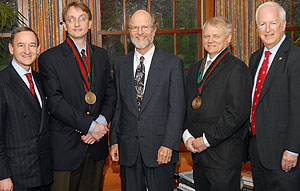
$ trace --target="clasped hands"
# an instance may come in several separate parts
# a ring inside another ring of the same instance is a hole
[[[195,139],[196,138],[192,137],[190,138],[186,141],[185,146],[187,149],[188,150],[193,153],[199,153],[207,149],[207,147],[204,142],[203,137],[199,137]]]
[[[109,129],[105,125],[101,123],[97,123],[92,133],[89,133],[85,135],[81,136],[81,139],[84,143],[88,144],[92,144],[90,145],[94,144],[97,140],[97,142],[100,141],[100,140],[104,135],[108,133]]]

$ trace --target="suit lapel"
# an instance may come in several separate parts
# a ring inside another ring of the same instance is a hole
[[[45,108],[46,108],[46,103],[44,92],[42,88],[42,84],[40,79],[38,75],[33,71],[32,73],[34,77],[36,85],[40,95],[42,103],[41,117],[41,121],[40,125],[39,134],[42,132],[44,125],[44,115],[47,115],[46,111],[47,112]]]
[[[36,100],[34,96],[32,94],[29,89],[21,78],[12,66],[11,64],[10,64],[7,69],[8,69],[9,77],[11,79],[8,79],[8,84],[13,90],[20,98],[20,99],[25,101],[25,103],[27,103],[29,107],[37,111],[34,113],[40,113],[41,111],[40,105],[39,104]]]
[[[285,39],[280,47],[277,52],[274,58],[271,66],[268,72],[262,88],[260,96],[258,102],[259,103],[263,98],[271,84],[279,69],[281,65],[283,65],[289,49],[289,45],[287,39]]]
[[[164,57],[161,52],[158,48],[155,48],[155,52],[154,52],[149,71],[146,85],[144,95],[141,111],[142,112],[144,108],[145,108],[151,97],[155,89],[156,85],[159,81],[162,74],[162,65],[165,58]]]
[[[259,63],[262,56],[263,51],[263,47],[262,49],[258,50],[258,53],[256,57],[253,57],[253,61],[250,62],[254,63],[250,66],[250,71],[253,81],[253,83],[254,85],[255,75],[258,68]]]
[[[126,88],[130,96],[129,96],[134,105],[134,109],[135,107],[136,111],[138,111],[138,107],[136,97],[136,91],[134,87],[135,86],[134,81],[134,69],[133,71],[134,65],[133,67],[134,59],[134,52],[130,52],[128,55],[128,60],[127,58],[124,64],[124,71],[118,71],[123,73],[126,75],[122,75],[125,79],[124,83],[126,84],[125,87],[129,87],[130,88]],[[121,65],[120,68],[122,68]],[[122,80],[121,78],[120,80]]]
[[[230,55],[228,55],[222,60],[221,61],[215,70],[208,78],[204,83],[203,88],[204,90],[208,85],[209,87],[209,84],[212,80],[213,82],[214,77],[219,75],[218,74],[221,70],[222,72],[223,67],[227,64],[225,63],[227,62]],[[208,70],[205,72],[209,72]]]
[[[64,53],[64,58],[62,58],[63,61],[68,73],[64,75],[70,75],[76,85],[80,91],[80,97],[83,97],[83,99],[85,95],[85,91],[83,83],[77,63],[75,56],[71,50],[69,46],[66,41],[62,44],[62,50]],[[79,78],[73,76],[80,76]]]

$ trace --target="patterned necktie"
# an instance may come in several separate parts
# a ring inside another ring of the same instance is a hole
[[[30,86],[30,88],[29,88],[32,94],[38,102],[39,102],[36,94],[34,88],[34,84],[32,78],[32,74],[30,73],[26,73],[25,76],[26,76]]]
[[[252,134],[255,135],[256,133],[255,120],[255,116],[257,105],[259,98],[263,85],[265,78],[267,74],[268,67],[269,61],[269,57],[272,53],[270,51],[266,51],[265,53],[265,57],[262,65],[259,71],[256,83],[255,93],[254,94],[252,107],[251,116],[251,124]]]
[[[85,50],[83,48],[81,52],[82,56],[82,59],[85,65],[86,67],[87,65],[87,58],[85,54]]]
[[[135,77],[135,83],[136,97],[138,106],[138,110],[140,111],[144,93],[144,88],[145,70],[144,61],[145,59],[142,55],[140,58],[140,62],[136,70]]]

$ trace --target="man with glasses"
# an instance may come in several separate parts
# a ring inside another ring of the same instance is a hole
[[[63,9],[62,15],[64,28],[68,33],[67,39],[60,45],[48,50],[39,57],[39,65],[49,105],[51,117],[51,137],[54,161],[54,183],[52,187],[52,191],[76,191],[80,190],[97,191],[102,190],[102,176],[105,159],[108,154],[108,138],[107,134],[108,130],[107,126],[111,118],[115,108],[115,91],[113,82],[111,76],[109,61],[106,51],[89,43],[87,39],[87,34],[92,24],[92,16],[88,7],[84,4],[80,2],[72,2]]]
[[[145,191],[147,186],[149,191],[168,191],[173,190],[173,178],[175,171],[176,163],[179,158],[179,149],[185,113],[185,73],[182,60],[175,56],[161,50],[152,43],[157,29],[157,23],[153,14],[143,10],[139,10],[130,16],[129,25],[129,30],[132,42],[135,46],[135,51],[130,53],[117,62],[114,67],[114,74],[117,90],[117,101],[116,112],[113,117],[110,136],[111,152],[112,161],[119,161],[121,168],[121,175],[122,189],[129,191]]]

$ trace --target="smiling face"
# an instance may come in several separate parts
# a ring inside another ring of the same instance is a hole
[[[231,39],[231,34],[227,34],[226,29],[226,28],[224,25],[220,24],[215,25],[207,24],[204,29],[203,36],[203,43],[205,50],[209,53],[211,58],[215,57],[215,56],[229,46]]]
[[[27,72],[28,71],[30,67],[35,60],[40,51],[40,47],[38,44],[37,39],[34,33],[30,31],[24,31],[16,34],[14,38],[12,43],[9,43],[9,50],[17,64],[24,68]]]
[[[286,21],[282,21],[280,18],[280,13],[278,8],[274,6],[265,6],[260,9],[258,13],[258,23],[257,21],[258,28],[258,32],[261,39],[266,48],[270,49],[274,47],[281,39],[285,32],[286,25]]]
[[[150,50],[153,45],[154,36],[155,36],[156,27],[152,26],[152,20],[151,15],[147,12],[143,10],[138,10],[140,11],[135,12],[132,16],[129,23],[130,27],[129,32],[130,30],[130,35],[132,43],[134,44],[137,50],[138,51],[143,54]]]
[[[92,24],[92,20],[89,20],[89,17],[87,13],[81,10],[81,8],[73,6],[71,6],[67,11],[66,16],[66,20],[67,21],[63,22],[64,29],[68,32],[68,34],[73,41],[81,40],[83,39],[85,40],[89,29],[90,29]]]

